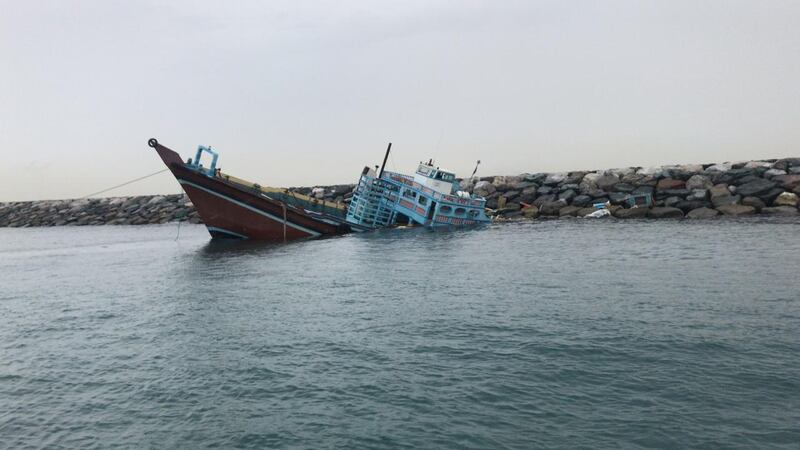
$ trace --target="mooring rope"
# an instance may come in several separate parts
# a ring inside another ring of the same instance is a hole
[[[80,199],[84,199],[90,197],[103,193],[137,182],[156,175],[169,170],[169,168],[165,168],[154,173],[137,178],[115,186],[80,197]]]

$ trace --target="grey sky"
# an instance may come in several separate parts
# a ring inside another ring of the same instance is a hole
[[[800,155],[800,1],[431,1],[269,1],[0,1],[0,6],[0,149],[0,201],[76,197],[158,170],[163,166],[145,142],[151,136],[188,157],[200,143],[220,149],[222,170],[268,185],[286,186],[354,182],[363,165],[379,163],[388,140],[395,144],[390,167],[409,172],[417,161],[431,158],[465,176],[481,158],[481,175],[730,160]],[[109,195],[180,192],[177,183],[166,173]]]

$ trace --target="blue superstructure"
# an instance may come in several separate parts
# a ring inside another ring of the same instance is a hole
[[[346,218],[348,223],[374,228],[398,225],[420,225],[430,227],[442,227],[472,225],[490,223],[491,219],[485,213],[485,199],[460,190],[454,174],[436,167],[430,162],[420,164],[414,176],[391,172],[383,172],[379,175],[369,168],[365,168],[355,189]]]

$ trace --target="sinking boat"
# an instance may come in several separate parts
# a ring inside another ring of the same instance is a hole
[[[461,190],[454,173],[434,166],[432,161],[421,162],[413,176],[382,170],[378,173],[366,166],[363,170],[348,209],[347,222],[370,228],[381,228],[400,224],[433,227],[446,227],[484,224],[492,221],[485,213],[485,199]]]
[[[360,232],[399,225],[416,225],[430,227],[446,227],[472,225],[491,222],[484,212],[485,199],[461,191],[454,173],[435,167],[432,161],[420,164],[413,177],[383,170],[392,144],[390,144],[379,173],[369,167],[363,170],[349,206],[345,203],[327,201],[300,194],[287,189],[266,187],[223,173],[217,166],[219,154],[209,147],[199,146],[194,158],[184,162],[178,153],[164,146],[153,138],[147,142],[157,153],[191,200],[212,238],[231,239],[249,239],[282,242],[293,240]],[[205,153],[211,156],[211,163],[207,168],[200,162]]]

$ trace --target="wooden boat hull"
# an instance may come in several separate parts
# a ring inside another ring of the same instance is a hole
[[[213,238],[246,239],[280,242],[344,234],[353,230],[342,218],[316,213],[270,198],[259,190],[245,188],[215,176],[211,176],[196,170],[184,163],[179,154],[152,139],[147,143],[155,150],[180,184],[194,205],[199,215]]]

